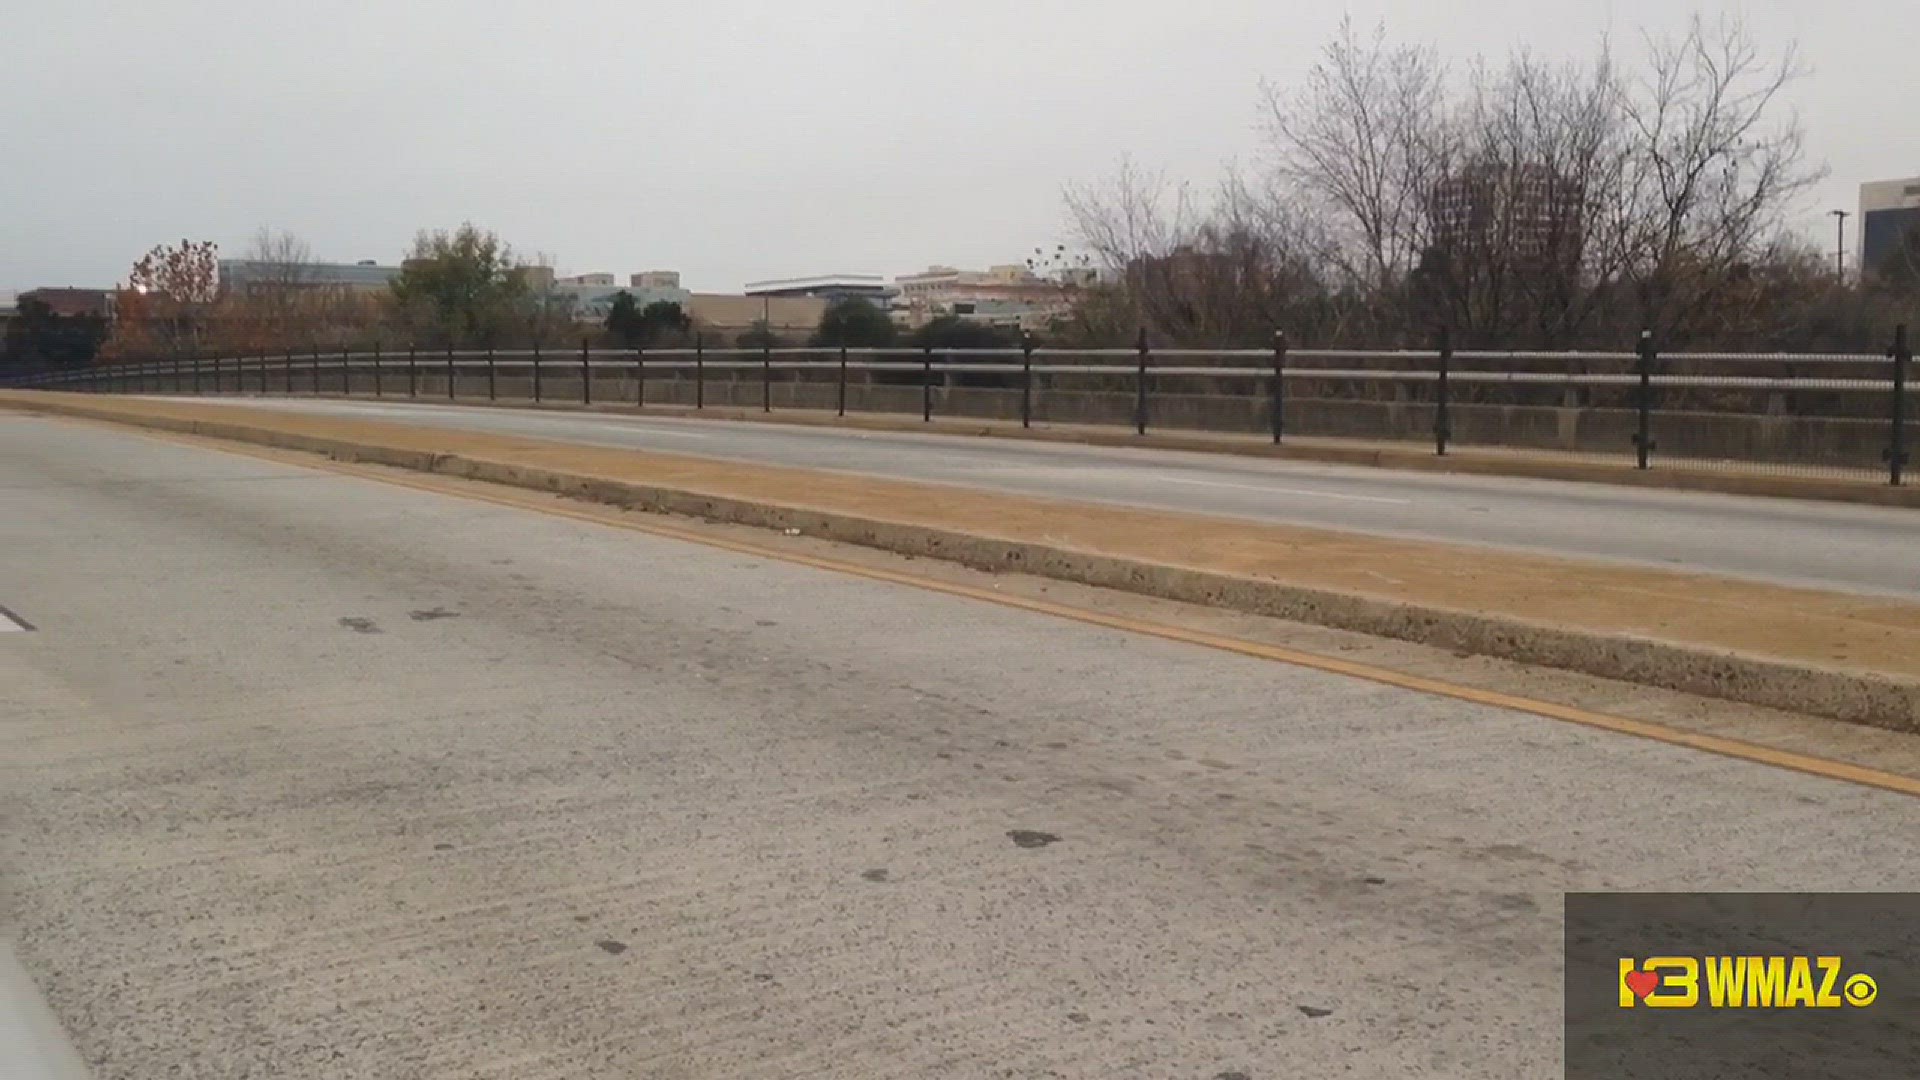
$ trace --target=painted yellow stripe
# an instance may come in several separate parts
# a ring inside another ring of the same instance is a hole
[[[1253,641],[1020,596],[713,535],[657,521],[636,520],[612,511],[554,505],[552,497],[505,487],[479,491],[480,482],[407,476],[289,451],[258,450],[244,445],[149,430],[140,433],[166,441],[183,442],[278,463],[311,468],[411,489],[541,513],[984,602],[1089,624],[1298,666],[1489,707],[1511,710],[1819,777],[1920,797],[1920,778],[1720,736],[1499,692]]]

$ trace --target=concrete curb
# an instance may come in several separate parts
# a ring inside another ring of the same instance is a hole
[[[111,408],[56,401],[15,401],[14,405],[37,411],[321,454],[337,460],[377,464],[551,492],[611,505],[768,528],[797,528],[807,535],[992,570],[1006,570],[1387,637],[1674,690],[1920,734],[1920,680],[1533,621],[1114,556],[1059,546],[818,509],[494,460],[288,432],[243,423],[121,413]]]
[[[844,417],[812,410],[789,409],[773,413],[735,406],[646,405],[515,400],[376,398],[362,394],[349,396],[321,393],[324,400],[369,401],[641,416],[663,416],[873,431],[953,435],[1112,447],[1173,450],[1418,472],[1509,477],[1668,490],[1698,491],[1758,497],[1798,499],[1920,509],[1920,485],[1901,486],[1803,476],[1755,474],[1666,464],[1644,471],[1625,466],[1534,457],[1478,454],[1470,446],[1443,457],[1412,447],[1356,445],[1346,446],[1295,442],[1279,445],[1194,432],[1151,432],[1145,436],[1069,425],[1025,428],[978,418],[937,417],[931,421],[891,414],[850,414]]]
[[[91,1074],[61,1023],[19,961],[12,941],[0,941],[0,1074],[22,1080],[88,1080]]]

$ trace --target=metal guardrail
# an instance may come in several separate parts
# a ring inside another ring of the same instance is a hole
[[[1290,350],[1282,334],[1271,349],[1150,349],[1143,341],[1132,349],[865,349],[836,347],[613,349],[582,347],[574,351],[442,349],[436,352],[322,351],[174,358],[46,373],[9,381],[8,386],[102,392],[318,393],[329,376],[347,393],[354,377],[369,376],[374,396],[385,397],[389,387],[417,398],[424,380],[443,380],[445,397],[457,400],[461,382],[484,377],[487,399],[497,399],[501,376],[530,380],[532,401],[542,401],[547,378],[578,379],[578,400],[591,405],[595,382],[611,374],[628,377],[635,387],[631,403],[648,404],[647,377],[692,375],[695,408],[705,408],[710,373],[757,372],[763,411],[773,411],[772,388],[775,373],[833,372],[837,412],[846,414],[850,375],[919,374],[922,419],[932,419],[936,376],[994,374],[1018,377],[1019,420],[1032,425],[1038,376],[1103,376],[1132,382],[1134,429],[1145,435],[1152,415],[1153,380],[1177,376],[1246,381],[1264,389],[1274,444],[1285,438],[1286,384],[1311,379],[1430,387],[1435,453],[1444,455],[1453,439],[1454,386],[1610,387],[1629,391],[1636,423],[1631,439],[1636,467],[1646,469],[1656,448],[1650,423],[1663,390],[1717,389],[1779,393],[1810,392],[1880,396],[1886,400],[1883,460],[1888,483],[1901,485],[1908,460],[1912,349],[1903,325],[1883,354],[1658,353],[1647,336],[1635,352],[1452,351],[1444,334],[1434,350],[1371,351],[1338,349]],[[1848,365],[1886,371],[1884,376],[1674,374],[1668,367],[1746,363]],[[1506,364],[1612,364],[1627,369],[1613,372],[1501,370]],[[1399,368],[1288,366],[1293,362],[1391,361]]]

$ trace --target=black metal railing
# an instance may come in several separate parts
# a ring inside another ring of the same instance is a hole
[[[1497,352],[1460,350],[1441,332],[1428,350],[1379,351],[1296,348],[1279,332],[1268,350],[1154,349],[1143,335],[1129,348],[1099,349],[959,349],[741,348],[597,349],[584,342],[576,353],[448,349],[428,359],[410,344],[404,353],[406,397],[613,406],[817,410],[996,419],[1027,426],[1048,422],[1241,434],[1283,440],[1346,440],[1413,448],[1425,437],[1440,456],[1468,450],[1583,456],[1641,469],[1670,466],[1800,472],[1904,484],[1909,460],[1913,351],[1904,325],[1883,354],[1662,353],[1650,333],[1621,352]],[[161,359],[41,373],[7,380],[9,386],[99,393],[389,395],[395,352],[376,346],[330,354],[318,349]]]

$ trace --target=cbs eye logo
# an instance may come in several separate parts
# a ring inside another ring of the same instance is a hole
[[[1618,961],[1618,1000],[1620,1008],[1862,1008],[1872,1005],[1878,994],[1877,982],[1860,971],[1842,977],[1843,959],[1835,956],[1655,956],[1640,960],[1622,957]]]

